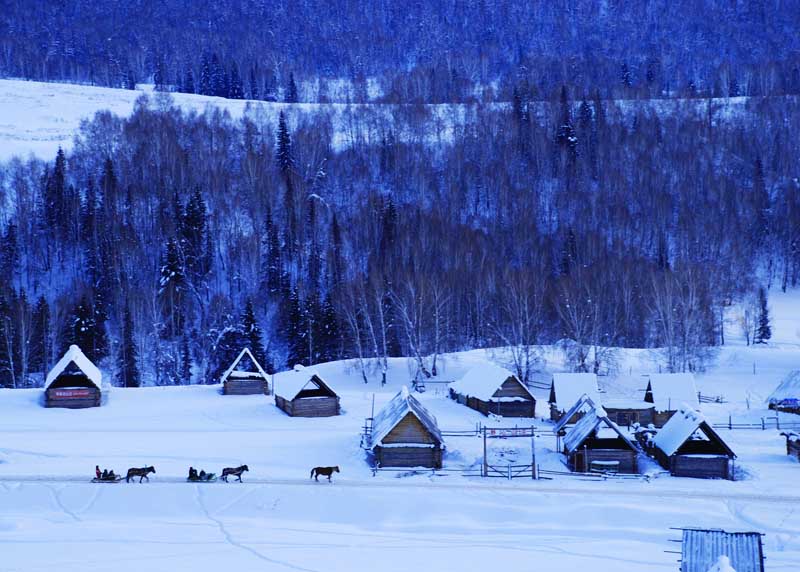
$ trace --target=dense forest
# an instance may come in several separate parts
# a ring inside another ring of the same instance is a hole
[[[556,98],[562,84],[571,85],[580,95],[598,92],[602,98],[767,96],[800,93],[800,0],[656,0],[579,2],[572,0],[525,2],[486,0],[471,2],[429,2],[338,0],[218,0],[200,3],[193,0],[55,1],[4,0],[0,5],[0,76],[52,81],[68,81],[129,88],[138,82],[155,83],[160,89],[236,98],[317,102],[441,102],[510,101],[520,74],[529,75],[534,99]]]
[[[331,118],[322,112],[289,122],[282,111],[275,121],[255,108],[238,121],[215,109],[201,115],[184,113],[164,94],[141,98],[129,119],[101,113],[83,126],[70,153],[59,152],[51,161],[15,160],[0,168],[4,210],[0,311],[0,380],[9,387],[31,385],[68,343],[77,343],[104,365],[121,385],[212,382],[242,345],[250,345],[269,368],[350,357],[359,372],[380,372],[388,356],[409,356],[417,375],[436,375],[444,352],[479,347],[510,346],[507,358],[524,378],[540,365],[536,344],[559,343],[575,370],[607,371],[615,367],[613,346],[657,348],[663,367],[678,371],[702,369],[723,339],[722,316],[731,303],[744,302],[742,325],[753,342],[768,336],[764,287],[794,285],[799,278],[800,180],[797,173],[799,106],[795,97],[754,98],[734,114],[689,100],[675,102],[665,112],[644,104],[575,98],[567,87],[543,112],[522,96],[510,106],[476,104],[447,144],[432,146],[422,137],[400,140],[390,130],[377,142],[357,134],[364,126],[355,110],[350,145],[333,146]],[[420,133],[432,128],[424,110],[409,107],[396,110]],[[528,94],[524,80],[514,91]]]

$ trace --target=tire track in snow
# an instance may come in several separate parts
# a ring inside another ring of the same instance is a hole
[[[202,485],[194,485],[196,492],[195,496],[198,506],[209,521],[214,522],[228,544],[247,552],[259,559],[266,562],[302,572],[319,572],[315,570],[298,566],[285,562],[267,557],[251,547],[237,541],[233,537],[227,529],[222,520],[213,517],[203,501]]]
[[[60,497],[60,490],[64,489],[57,489],[53,487],[47,487],[50,491],[53,499],[61,510],[66,514],[70,516],[75,522],[82,522],[82,519],[75,514],[74,512],[67,508],[63,502]]]

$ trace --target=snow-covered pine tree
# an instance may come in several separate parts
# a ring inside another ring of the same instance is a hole
[[[118,367],[118,377],[119,383],[122,387],[131,388],[140,387],[141,381],[138,365],[138,350],[134,341],[134,326],[129,304],[126,300],[123,314],[122,327],[122,337],[120,345]]]
[[[201,71],[200,78],[199,93],[203,95],[213,95],[212,75],[211,66],[208,55],[204,53],[201,59]]]
[[[180,376],[183,383],[187,385],[191,384],[192,380],[192,361],[189,336],[187,332],[183,332],[181,340],[180,355]]]
[[[29,355],[29,370],[33,372],[44,372],[48,369],[50,358],[50,350],[49,352],[51,331],[50,318],[50,309],[47,300],[41,295],[38,300],[33,314]]]
[[[293,73],[290,73],[288,83],[286,89],[284,100],[287,103],[296,103],[299,101],[298,88]]]
[[[239,72],[238,65],[234,62],[231,66],[229,84],[229,92],[228,96],[232,99],[244,99],[245,96],[242,78]]]
[[[196,90],[193,72],[191,68],[187,66],[184,76],[183,87],[183,93],[195,94]]]
[[[245,346],[249,348],[255,358],[263,368],[266,362],[262,332],[256,318],[252,301],[248,298],[242,317],[242,331],[245,342]]]
[[[284,111],[282,110],[279,115],[278,131],[277,135],[276,154],[279,168],[281,173],[285,176],[289,175],[294,164],[292,149],[291,136],[289,132]]]
[[[754,343],[765,343],[772,337],[767,294],[766,290],[763,286],[759,288],[758,297],[758,302],[759,310],[755,335],[754,338]]]
[[[249,74],[249,90],[248,95],[249,99],[254,100],[258,100],[260,94],[256,75],[256,71],[255,66],[251,66]]]
[[[286,344],[287,350],[287,366],[291,368],[296,364],[309,365],[306,359],[307,355],[307,343],[305,339],[305,330],[304,317],[298,289],[296,287],[291,289],[288,299],[286,302],[287,306],[283,312],[284,316],[282,322],[281,332]]]

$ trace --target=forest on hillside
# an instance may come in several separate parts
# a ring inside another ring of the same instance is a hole
[[[473,104],[470,118],[445,145],[431,145],[422,137],[400,139],[389,129],[378,139],[358,135],[365,125],[354,108],[350,145],[333,146],[331,118],[321,111],[294,123],[252,110],[236,121],[217,109],[200,114],[182,112],[165,93],[141,98],[129,119],[101,112],[82,126],[72,150],[48,160],[14,160],[0,167],[3,223],[0,248],[0,384],[13,387],[34,385],[69,343],[77,343],[123,385],[212,383],[245,343],[271,369],[348,357],[361,373],[382,371],[389,356],[409,356],[414,375],[436,375],[445,352],[471,348],[509,346],[505,360],[525,379],[541,365],[536,344],[560,343],[575,371],[613,371],[616,347],[656,347],[661,365],[671,371],[702,370],[724,338],[722,323],[726,308],[737,302],[745,309],[739,319],[750,341],[765,341],[765,288],[795,285],[799,278],[800,182],[798,170],[800,110],[796,97],[751,98],[741,116],[721,121],[686,99],[664,111],[582,96],[577,88],[565,87],[547,112],[532,113],[529,84],[522,78],[512,106]],[[424,108],[411,106],[395,109],[418,134],[433,128]]]
[[[47,81],[68,81],[114,87],[133,87],[138,83],[154,83],[160,90],[272,101],[420,103],[510,101],[519,78],[527,76],[534,99],[557,98],[561,85],[570,85],[577,94],[614,98],[768,96],[800,93],[800,0],[655,0],[579,2],[568,0],[525,2],[482,0],[473,2],[325,0],[217,0],[199,3],[194,0],[112,0],[103,2],[3,0],[0,11],[0,76]]]

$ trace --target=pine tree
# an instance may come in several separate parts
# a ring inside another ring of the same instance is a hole
[[[316,330],[317,332],[318,362],[325,362],[332,361],[339,358],[340,354],[339,350],[340,336],[339,325],[338,320],[331,296],[327,295],[322,305],[318,324]]]
[[[97,361],[106,356],[107,346],[104,328],[104,324],[98,324],[95,313],[88,297],[83,296],[73,309],[65,324],[63,349],[71,345],[78,345],[91,361]]]
[[[29,356],[29,369],[34,372],[44,372],[48,369],[50,356],[49,348],[51,331],[50,320],[50,310],[46,299],[42,295],[38,301],[33,314],[32,327]]]
[[[14,341],[16,334],[12,317],[11,304],[4,296],[0,300],[0,387],[11,388],[17,388],[16,370],[14,359]]]
[[[211,56],[211,61],[209,65],[210,69],[210,81],[211,95],[222,97],[227,97],[227,93],[225,83],[225,73],[221,65],[218,57],[216,53]]]
[[[284,99],[286,103],[297,103],[299,100],[298,90],[293,73],[290,73],[289,80],[286,89],[285,97]]]
[[[126,300],[123,316],[122,329],[122,337],[119,354],[118,373],[119,384],[123,387],[130,388],[140,387],[141,384],[140,375],[137,363],[138,357],[138,351],[134,339],[134,326],[129,305]]]
[[[256,71],[255,67],[251,67],[249,74],[249,99],[254,100],[259,100],[259,89],[256,75]]]
[[[193,72],[191,68],[187,67],[184,77],[183,88],[184,93],[195,94],[196,90]]]
[[[225,328],[219,337],[216,346],[212,348],[211,369],[210,376],[207,383],[218,383],[222,375],[225,371],[233,362],[246,344],[246,340],[240,326],[237,324]]]
[[[288,299],[288,308],[286,308],[285,315],[283,322],[282,333],[287,346],[287,364],[290,368],[297,364],[307,365],[307,344],[305,338],[305,329],[304,318],[298,291],[296,287],[292,289]]]
[[[244,93],[243,82],[239,73],[238,66],[234,63],[231,67],[229,85],[229,91],[228,96],[232,99],[244,99]]]
[[[279,119],[277,139],[277,148],[276,152],[279,169],[284,176],[288,176],[292,169],[294,162],[292,151],[291,137],[288,128],[285,115],[282,110],[279,115]]]
[[[248,299],[242,318],[242,329],[243,335],[246,341],[245,344],[262,367],[266,365],[266,358],[261,330],[257,322],[252,301]]]
[[[187,277],[194,283],[205,277],[209,270],[206,252],[208,215],[206,205],[199,188],[196,188],[186,205],[180,226],[181,240],[180,246],[184,254],[185,266]]]
[[[202,95],[213,95],[212,74],[210,62],[207,53],[202,55],[201,62],[200,88],[199,93]]]
[[[772,336],[769,313],[767,293],[765,288],[763,286],[759,288],[758,296],[759,312],[757,323],[754,339],[754,343],[766,343]]]
[[[182,382],[187,385],[191,384],[192,378],[192,361],[189,337],[188,333],[184,332],[181,341],[180,355],[181,361],[180,377]]]
[[[7,284],[9,287],[12,286],[19,267],[19,249],[16,226],[13,222],[8,224],[6,231],[2,239],[2,250],[0,253],[0,281]]]
[[[159,282],[159,300],[165,325],[163,333],[166,339],[174,339],[182,333],[183,297],[186,284],[185,271],[180,256],[176,241],[173,239],[168,242],[166,252],[163,257]]]

